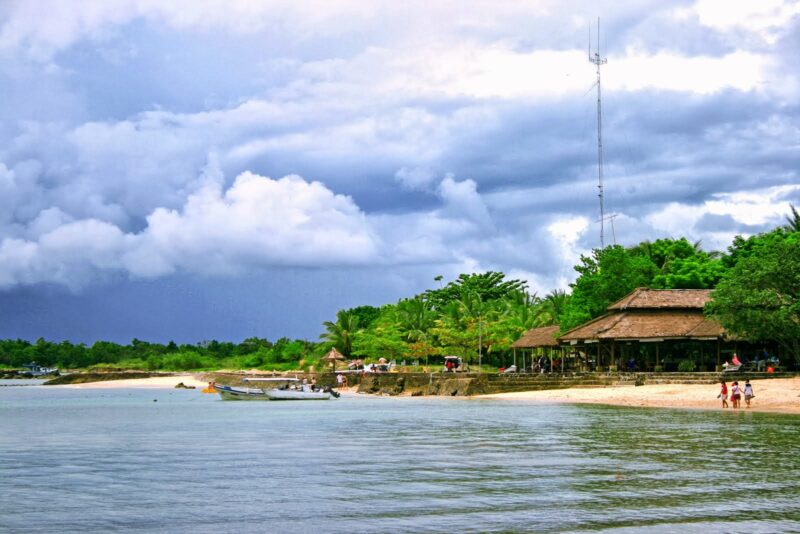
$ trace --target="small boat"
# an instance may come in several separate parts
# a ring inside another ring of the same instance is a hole
[[[246,382],[261,382],[282,383],[284,387],[264,388],[240,388],[215,384],[215,388],[222,400],[329,400],[332,396],[338,398],[339,394],[329,389],[314,391],[308,385],[300,384],[300,380],[295,378],[254,378],[242,380]]]

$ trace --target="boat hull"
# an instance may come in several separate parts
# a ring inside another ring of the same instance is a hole
[[[216,388],[222,400],[241,400],[245,401],[258,400],[327,400],[331,398],[331,394],[327,392],[317,391],[284,390],[276,389],[267,389],[267,390],[248,388],[233,388],[229,386],[221,386],[217,385]]]
[[[273,389],[264,391],[265,395],[271,400],[327,400],[331,398],[331,394],[327,392],[317,391],[309,391],[287,390]]]

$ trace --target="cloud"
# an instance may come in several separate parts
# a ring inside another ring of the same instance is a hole
[[[187,1],[122,0],[102,3],[8,2],[0,10],[0,82],[6,90],[0,119],[0,288],[43,292],[48,284],[85,289],[95,283],[135,284],[192,277],[235,281],[279,269],[319,272],[330,268],[366,273],[400,291],[416,288],[433,273],[454,276],[464,269],[493,269],[517,273],[543,292],[569,283],[575,258],[599,245],[594,72],[584,52],[590,15],[580,1],[473,1],[467,10],[457,2],[314,2]],[[606,210],[618,214],[605,239],[625,244],[672,235],[702,239],[705,246],[724,248],[732,235],[780,224],[789,202],[798,203],[798,133],[797,2],[725,5],[723,12],[707,1],[666,4],[654,1],[616,1],[603,20],[603,107]]]
[[[220,184],[211,180],[190,196],[181,210],[157,209],[147,217],[147,227],[139,233],[125,233],[115,225],[94,219],[70,221],[60,211],[53,209],[43,212],[31,225],[31,239],[5,238],[0,243],[0,287],[46,283],[62,284],[71,288],[80,288],[104,273],[121,273],[134,278],[164,276],[177,271],[206,274],[232,274],[246,272],[254,268],[278,265],[316,267],[358,265],[378,259],[379,241],[371,232],[364,215],[348,197],[334,194],[319,182],[308,182],[295,175],[275,180],[243,172],[224,193]]]
[[[435,173],[429,169],[420,167],[409,168],[404,166],[395,173],[395,179],[400,183],[403,188],[413,191],[429,191],[436,177]]]

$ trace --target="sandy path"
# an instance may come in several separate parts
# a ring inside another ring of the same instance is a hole
[[[567,389],[494,394],[481,396],[485,398],[519,400],[547,403],[588,403],[627,406],[709,409],[721,409],[721,400],[716,398],[720,391],[720,384],[698,385],[665,384],[661,385],[630,386],[595,388],[575,388]],[[751,381],[755,396],[751,403],[751,411],[775,412],[800,414],[800,378],[757,380]],[[747,409],[744,402],[742,398],[742,409]],[[739,380],[741,387],[745,381]]]

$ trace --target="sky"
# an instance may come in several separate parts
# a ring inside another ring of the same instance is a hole
[[[800,0],[599,1],[457,1],[109,0],[101,2],[5,0],[0,9],[0,338],[128,342],[134,338],[156,342],[240,341],[249,337],[316,339],[339,308],[393,303],[468,272],[499,271],[523,280],[540,296],[570,286],[579,257],[600,246],[595,71],[586,54],[595,52],[600,18],[600,54],[609,61],[602,70],[605,211],[617,216],[605,225],[605,244],[684,236],[710,250],[725,250],[735,235],[750,235],[782,224],[792,205],[800,205]]]

